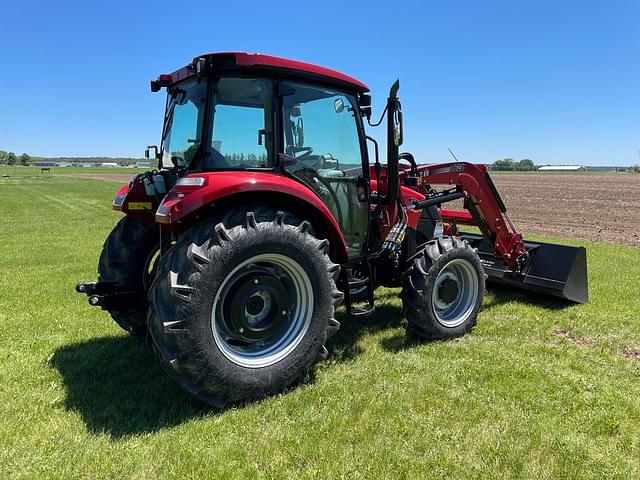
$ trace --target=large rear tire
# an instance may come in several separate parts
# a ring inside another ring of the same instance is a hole
[[[105,241],[100,257],[98,266],[99,282],[115,282],[122,288],[144,292],[148,289],[150,282],[150,267],[154,254],[158,251],[159,239],[157,224],[146,226],[131,217],[125,217],[119,221]],[[146,336],[147,325],[146,318],[147,303],[143,300],[140,305],[135,307],[117,310],[108,310],[114,321],[122,328],[138,339],[144,340]],[[141,299],[146,296],[142,292]]]
[[[477,254],[466,242],[454,237],[439,237],[430,241],[425,245],[421,255],[417,257],[407,273],[401,295],[405,314],[408,321],[408,333],[413,336],[426,339],[448,339],[463,335],[472,329],[476,323],[478,314],[481,308],[485,289],[485,277],[483,267]]]
[[[228,213],[221,223],[211,219],[193,227],[163,258],[150,292],[149,326],[154,345],[165,370],[180,385],[197,398],[219,408],[227,404],[255,399],[279,392],[307,377],[308,371],[316,361],[326,358],[325,340],[340,327],[334,317],[334,308],[342,301],[342,293],[337,290],[335,283],[340,267],[329,260],[327,240],[320,240],[311,235],[308,221],[290,225],[291,216],[264,209],[255,212],[238,209]]]

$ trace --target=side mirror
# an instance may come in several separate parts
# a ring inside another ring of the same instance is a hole
[[[361,115],[369,119],[372,113],[372,99],[371,95],[363,93],[359,95],[359,102]]]
[[[334,102],[334,109],[336,113],[342,113],[344,110],[344,102],[342,98],[337,98]]]
[[[147,159],[153,158],[156,159],[159,157],[158,151],[158,147],[155,145],[149,145],[151,146],[147,146],[144,152],[144,157]],[[154,149],[154,154],[152,158],[150,155],[150,150]]]

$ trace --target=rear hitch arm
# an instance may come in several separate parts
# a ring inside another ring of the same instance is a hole
[[[147,303],[145,291],[126,289],[121,287],[115,282],[99,282],[78,283],[75,288],[76,292],[87,295],[89,304],[100,307],[104,310],[123,310],[142,306]]]

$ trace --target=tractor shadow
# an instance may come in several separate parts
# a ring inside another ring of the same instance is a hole
[[[536,306],[547,310],[558,311],[568,308],[577,304],[566,300],[562,299],[540,294],[539,293],[520,290],[497,284],[487,284],[488,294],[489,298],[485,297],[482,311],[489,311],[494,308],[509,303],[516,303],[529,306]]]
[[[79,413],[88,431],[94,434],[106,434],[114,438],[118,438],[149,433],[178,425],[190,419],[206,416],[216,412],[209,407],[195,400],[171,381],[161,369],[150,346],[144,345],[127,336],[99,338],[65,346],[57,350],[51,360],[51,365],[62,374],[66,389],[65,410]]]
[[[358,341],[365,336],[371,334],[388,329],[401,328],[404,324],[401,305],[392,305],[388,303],[378,303],[375,313],[370,316],[359,319],[349,318],[342,307],[336,314],[336,319],[342,324],[337,333],[327,342],[327,347],[330,352],[330,360],[338,362],[343,362],[352,360],[364,352]],[[376,295],[376,302],[380,302],[383,298],[379,295]],[[385,292],[385,296],[392,297],[397,295]]]
[[[60,372],[67,390],[63,406],[66,410],[80,415],[89,432],[98,435],[106,434],[115,439],[145,434],[180,425],[188,420],[218,415],[225,411],[215,409],[196,400],[171,381],[162,370],[150,346],[141,344],[128,335],[98,338],[58,348],[49,364]],[[364,352],[359,341],[365,336],[389,329],[399,329],[406,325],[399,301],[387,301],[397,296],[398,290],[388,290],[377,294],[378,308],[372,316],[361,319],[348,319],[342,307],[335,316],[341,323],[341,329],[327,342],[331,361],[338,363],[351,361]],[[486,311],[505,303],[518,302],[536,305],[558,310],[568,307],[570,303],[506,289],[491,287],[492,299],[483,306]],[[380,341],[381,348],[391,352],[400,352],[424,343],[406,335],[403,331]]]
[[[345,322],[336,337],[345,329],[345,335],[338,338],[337,348],[339,359],[347,360],[353,358],[363,351],[357,344],[359,338],[365,334],[389,328],[396,328],[407,325],[402,316],[402,309],[398,306],[385,305],[385,307],[376,312],[370,319],[366,319],[362,322],[352,321],[345,317]],[[499,285],[492,284],[487,287],[488,292],[480,315],[502,305],[513,303],[534,306],[553,311],[558,311],[573,307],[574,303],[564,300],[526,291],[517,290]],[[395,353],[410,349],[422,344],[434,342],[455,342],[461,340],[457,338],[450,340],[427,340],[414,337],[402,332],[383,339],[378,343],[384,350]]]

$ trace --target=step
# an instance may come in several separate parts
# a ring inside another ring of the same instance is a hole
[[[361,317],[366,317],[372,315],[375,311],[375,306],[373,305],[366,305],[368,306],[356,307],[352,307],[350,313],[351,316],[356,318]]]
[[[349,289],[355,289],[365,287],[369,285],[370,281],[371,280],[367,277],[363,277],[365,278],[357,279],[350,279],[348,283]]]

